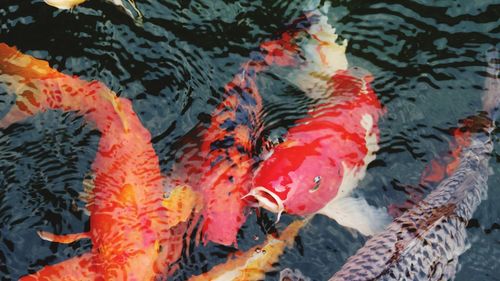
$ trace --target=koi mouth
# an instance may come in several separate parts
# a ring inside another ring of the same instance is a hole
[[[242,199],[250,196],[256,199],[258,203],[258,206],[268,210],[272,212],[277,213],[277,217],[276,224],[280,219],[281,215],[284,210],[284,206],[283,201],[279,196],[265,188],[261,186],[252,189],[249,193],[242,197]]]

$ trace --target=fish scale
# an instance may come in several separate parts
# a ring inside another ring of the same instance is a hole
[[[500,101],[500,83],[498,77],[500,67],[497,49],[487,53],[488,68],[485,83],[486,92],[483,98],[483,108],[486,112],[465,120],[465,131],[456,131],[462,132],[465,142],[458,159],[459,163],[449,176],[440,183],[430,194],[408,211],[396,219],[382,232],[373,237],[353,256],[348,259],[346,263],[329,281],[348,280],[352,281],[371,280],[453,280],[458,267],[458,257],[468,249],[466,227],[474,212],[482,200],[486,199],[488,186],[487,182],[490,172],[488,164],[493,148],[491,137],[494,125],[490,118],[497,119]]]
[[[457,271],[458,257],[468,248],[465,241],[467,224],[480,202],[486,198],[489,169],[488,165],[489,155],[494,148],[489,136],[480,134],[473,137],[471,146],[464,148],[460,164],[452,176],[443,181],[431,194],[413,208],[398,218],[383,232],[368,241],[353,257],[349,258],[343,268],[332,277],[330,281],[349,280],[451,280]]]
[[[393,222],[383,233],[368,241],[364,247],[348,260],[345,266],[329,280],[448,280],[454,276],[459,255],[465,251],[467,247],[465,241],[466,233],[465,228],[468,221],[479,204],[486,197],[487,187],[489,153],[491,153],[493,146],[491,141],[483,136],[479,136],[472,141],[476,143],[471,147],[465,149],[463,160],[454,175],[443,182],[423,201]],[[408,226],[415,225],[424,225],[444,204],[451,204],[451,211],[448,215],[437,218],[426,230],[420,231]],[[439,260],[433,262],[430,257],[442,256]]]

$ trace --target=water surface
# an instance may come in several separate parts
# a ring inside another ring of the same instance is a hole
[[[130,99],[144,126],[151,131],[163,172],[167,173],[175,160],[177,147],[186,141],[183,137],[202,120],[206,119],[222,98],[223,88],[259,43],[270,38],[305,9],[304,1],[135,1],[145,17],[140,27],[123,11],[104,1],[90,1],[72,11],[58,11],[40,1],[3,0],[0,4],[0,41],[16,46],[22,51],[48,61],[55,68],[65,73],[78,75],[87,80],[100,80],[121,96]],[[350,64],[365,68],[375,76],[373,86],[387,111],[380,124],[381,136],[380,149],[358,191],[373,205],[382,206],[403,201],[407,197],[400,185],[417,185],[424,166],[432,159],[446,152],[450,136],[447,129],[456,126],[458,120],[474,114],[480,109],[485,67],[484,51],[493,46],[500,50],[500,1],[423,1],[396,2],[388,1],[334,1],[328,13],[329,21],[349,43],[347,54]],[[67,245],[51,243],[38,238],[37,229],[66,234],[88,230],[88,218],[82,210],[84,204],[79,198],[83,180],[87,175],[97,148],[99,134],[73,114],[53,111],[44,113],[0,131],[0,276],[2,280],[10,280],[39,269],[44,264],[53,264],[89,250],[91,246],[87,239]],[[321,216],[317,216],[300,234],[293,249],[287,250],[267,280],[277,280],[279,271],[286,267],[297,268],[315,281],[329,278],[367,239]],[[470,249],[460,257],[460,270],[455,280],[500,280],[500,154],[496,153],[490,162],[495,175],[490,178],[488,199],[481,204],[468,228]],[[279,135],[304,114],[308,102],[299,91],[277,75],[266,73],[258,79],[265,103],[263,137]],[[221,263],[234,248],[211,245],[195,248],[181,260],[181,269],[170,279],[179,280],[206,271],[215,264]],[[262,241],[267,233],[282,227],[293,218],[285,216],[277,226],[272,215],[265,213],[259,218],[252,214],[238,236],[238,244],[243,250]],[[0,88],[0,117],[7,112],[14,98]]]

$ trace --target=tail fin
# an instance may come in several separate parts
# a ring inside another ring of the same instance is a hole
[[[498,116],[500,108],[500,82],[499,78],[500,62],[498,49],[495,48],[486,52],[486,57],[488,64],[486,72],[485,85],[486,91],[483,98],[483,108],[489,115],[492,120],[496,120]]]
[[[328,84],[332,75],[339,70],[347,70],[348,64],[346,55],[347,41],[345,39],[339,42],[336,30],[333,26],[328,23],[328,17],[318,10],[307,13],[307,16],[314,19],[303,38],[299,38],[298,43],[300,49],[303,56],[303,63],[288,74],[287,78],[291,83],[295,85],[311,98],[319,98],[323,96],[325,89],[329,88]]]
[[[65,10],[72,9],[76,6],[81,4],[87,0],[44,0],[45,3],[51,6],[56,8]]]

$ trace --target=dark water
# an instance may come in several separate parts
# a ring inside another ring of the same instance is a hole
[[[78,75],[87,80],[100,80],[121,96],[131,100],[145,127],[151,131],[163,172],[167,173],[174,160],[174,143],[182,144],[184,135],[209,114],[222,99],[223,88],[259,43],[273,36],[286,23],[298,16],[305,7],[302,1],[143,1],[136,1],[144,16],[143,26],[139,26],[122,10],[106,2],[93,0],[71,11],[58,11],[39,1],[2,0],[0,4],[0,41],[17,46],[20,50],[50,62],[51,66],[65,73]],[[379,1],[334,1],[328,13],[329,21],[341,36],[349,41],[347,52],[349,63],[369,70],[376,77],[372,85],[388,111],[380,123],[381,149],[357,192],[379,207],[402,202],[406,196],[399,186],[403,184],[417,184],[422,170],[429,161],[446,151],[450,137],[447,129],[456,126],[458,120],[476,113],[480,106],[485,66],[484,51],[493,46],[500,47],[500,2],[496,1],[406,1],[396,4]],[[47,112],[0,131],[0,276],[2,280],[15,279],[48,263],[52,264],[89,250],[92,245],[84,240],[68,245],[49,243],[38,238],[37,229],[66,234],[88,230],[88,218],[81,209],[85,205],[79,198],[83,179],[87,174],[96,151],[99,134],[84,124],[83,120],[70,113]],[[324,280],[332,275],[350,255],[363,245],[365,238],[343,228],[324,217],[316,216],[310,225],[302,230],[294,248],[287,251],[268,278],[275,281],[280,270],[286,267],[297,268],[314,280]],[[460,270],[455,280],[500,280],[500,156],[497,152],[490,162],[495,174],[490,178],[488,199],[481,204],[468,228],[470,249],[460,257]],[[260,76],[259,85],[265,101],[265,129],[262,136],[279,134],[303,114],[306,102],[299,91],[270,73]],[[209,245],[194,249],[191,255],[184,257],[174,280],[183,280],[193,274],[198,274],[223,261],[232,248]],[[260,242],[266,233],[291,220],[286,216],[278,226],[273,225],[274,216],[266,214],[260,218],[250,217],[240,233],[238,243],[243,249]],[[0,117],[7,111],[13,98],[1,90],[0,95]]]

